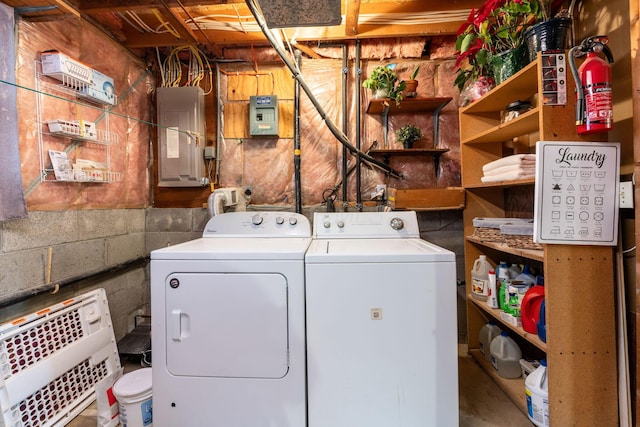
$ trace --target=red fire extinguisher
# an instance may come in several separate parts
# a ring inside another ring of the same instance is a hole
[[[607,132],[613,129],[612,91],[611,84],[611,70],[609,64],[613,63],[613,57],[611,51],[607,45],[609,38],[605,35],[600,35],[587,38],[578,46],[573,47],[569,52],[569,63],[575,81],[577,102],[576,109],[576,119],[577,133],[581,135]],[[586,58],[578,70],[575,63],[575,58],[586,55]],[[597,55],[602,52],[606,56],[607,62]]]

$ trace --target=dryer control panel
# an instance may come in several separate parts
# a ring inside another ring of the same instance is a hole
[[[247,211],[243,212],[231,212],[218,215],[211,218],[207,224],[202,237],[236,237],[241,236],[246,237],[250,236],[263,237],[311,237],[311,226],[309,220],[303,215],[291,212],[269,211]]]
[[[420,238],[416,212],[412,211],[392,211],[390,212],[334,212],[324,213],[316,212],[314,216],[314,238]]]

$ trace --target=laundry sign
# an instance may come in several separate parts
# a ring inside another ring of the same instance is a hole
[[[534,222],[534,241],[539,243],[613,246],[617,244],[618,228],[620,149],[620,143],[598,142],[556,141],[538,141],[536,145],[537,158],[536,163]]]

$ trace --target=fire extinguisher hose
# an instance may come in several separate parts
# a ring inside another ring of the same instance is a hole
[[[569,63],[572,74],[573,75],[576,88],[576,94],[577,98],[576,102],[576,126],[584,124],[585,116],[584,118],[585,106],[585,98],[584,93],[582,89],[582,82],[575,62],[575,58],[582,52],[581,45],[575,46],[570,49],[568,54],[569,56]]]

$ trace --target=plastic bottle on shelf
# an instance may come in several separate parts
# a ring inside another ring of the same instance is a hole
[[[503,311],[508,301],[508,295],[509,271],[508,273],[509,268],[508,264],[504,261],[500,261],[500,262],[496,269],[496,273],[497,285],[500,289],[499,290],[499,307]]]
[[[488,293],[489,285],[488,274],[492,267],[485,255],[479,255],[479,258],[475,260],[471,273],[472,283],[472,296],[480,300],[486,301]]]
[[[521,377],[522,373],[520,362],[522,355],[520,348],[514,340],[508,336],[508,333],[503,331],[500,335],[495,337],[492,341],[490,347],[492,365],[501,377],[506,378],[516,378]]]
[[[515,279],[518,275],[522,273],[522,271],[519,266],[518,264],[513,263],[508,269],[508,275],[510,279]]]
[[[498,289],[496,283],[496,275],[494,270],[490,270],[488,274],[489,284],[487,299],[487,303],[488,307],[493,308],[499,308],[498,297]]]
[[[504,280],[508,280],[509,278],[509,268],[508,264],[504,261],[500,261],[497,267],[496,268],[496,276],[498,280],[498,281],[502,282]]]
[[[526,292],[522,300],[520,310],[521,314],[522,326],[525,331],[530,333],[537,334],[537,324],[540,319],[540,308],[545,295],[542,276],[538,276],[537,283]]]
[[[549,427],[549,421],[548,387],[547,374],[547,364],[545,359],[540,361],[540,366],[530,374],[527,377],[525,381],[525,391],[527,406],[527,414],[530,420],[538,427]]]
[[[546,313],[545,300],[543,297],[540,307],[540,312],[539,319],[536,325],[537,327],[537,333],[540,340],[546,343]]]
[[[489,322],[481,327],[479,333],[479,349],[481,353],[487,361],[491,361],[491,356],[490,349],[491,343],[495,337],[501,334],[501,330],[491,319]]]
[[[524,265],[522,272],[522,273],[515,277],[515,280],[530,284],[530,285],[534,285],[536,282],[536,277],[531,274],[530,268],[528,265]]]
[[[497,285],[499,289],[498,290],[498,300],[499,308],[504,311],[505,305],[506,307],[506,302],[508,297],[508,293],[507,289],[508,285],[507,282],[503,282],[499,280]]]

